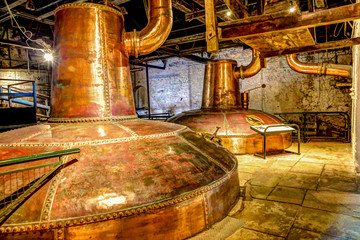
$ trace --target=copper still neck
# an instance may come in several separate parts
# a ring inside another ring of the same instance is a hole
[[[261,69],[260,53],[253,49],[253,57],[250,65],[237,67],[237,62],[231,59],[223,60],[208,61],[205,67],[205,72],[203,93],[202,104],[202,108],[219,108],[223,109],[241,107],[242,99],[241,101],[239,79],[249,78],[256,75]],[[246,102],[244,108],[248,108],[248,97],[245,98]]]
[[[202,108],[225,108],[241,107],[240,93],[239,80],[234,75],[234,71],[237,65],[237,62],[233,60],[218,60],[207,62],[205,69],[204,87],[203,91]]]
[[[123,15],[115,9],[105,5],[86,3],[70,3],[58,7],[55,12],[55,31],[54,35],[56,50],[56,60],[54,68],[54,76],[52,86],[52,96],[51,101],[52,109],[50,121],[61,122],[77,121],[126,119],[137,117],[134,105],[132,89],[130,78],[129,54],[133,54],[132,50],[127,48]],[[169,32],[160,30],[159,26],[166,23],[166,28],[171,28],[172,24],[171,15],[171,0],[163,0],[159,1],[150,1],[150,12],[151,18],[148,26],[139,33],[144,33],[140,46],[142,50],[138,53],[147,53],[157,49],[148,40],[155,41],[161,44],[167,37]]]

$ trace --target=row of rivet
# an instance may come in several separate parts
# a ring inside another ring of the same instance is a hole
[[[50,214],[53,201],[54,198],[56,193],[57,188],[61,179],[63,175],[63,171],[60,171],[51,181],[50,185],[47,192],[46,196],[41,213],[40,220],[43,221],[48,221],[50,218]],[[69,156],[70,155],[66,155],[61,157],[61,160],[63,164],[68,162]],[[67,144],[69,145],[65,148],[63,149],[70,149],[72,148],[72,144]]]
[[[19,226],[9,227],[0,227],[0,233],[11,233],[26,232],[37,231],[75,226],[114,219],[122,218],[140,214],[145,213],[150,211],[164,208],[196,197],[202,195],[226,182],[231,174],[227,174],[212,184],[201,188],[190,193],[170,200],[141,207],[122,211],[105,214],[96,215],[85,217],[79,217],[74,219],[70,219],[39,224],[31,224]],[[234,168],[231,173],[232,173],[237,169]]]
[[[117,116],[107,117],[89,118],[50,118],[48,121],[48,122],[53,123],[79,123],[86,122],[84,123],[92,122],[96,122],[113,121],[117,121],[134,120],[138,120],[139,118],[135,115],[128,115],[130,116],[125,116],[115,117]]]
[[[136,136],[120,138],[107,139],[103,140],[81,141],[83,142],[72,142],[71,144],[75,146],[87,146],[92,145],[111,144],[134,141],[166,137],[175,136],[182,132],[187,130],[187,126],[180,129],[172,132],[151,135],[141,136]],[[5,144],[0,144],[0,147],[51,147],[66,146],[70,143],[10,143],[3,143]]]
[[[191,143],[183,137],[179,135],[177,137],[196,151],[203,155],[205,157],[213,163],[220,168],[226,173],[230,172],[229,171],[227,168],[220,163],[204,152],[196,146]]]
[[[110,89],[109,82],[108,69],[107,46],[105,31],[104,15],[102,11],[98,11],[97,14],[99,14],[99,21],[100,37],[101,45],[100,43],[101,48],[102,62],[102,71],[104,83],[104,87],[105,107],[107,116],[110,117],[112,113],[111,113],[110,92],[109,87]]]
[[[99,4],[87,3],[75,3],[77,2],[73,3],[64,4],[56,8],[54,12],[55,14],[59,11],[66,8],[92,8],[105,11],[110,11],[123,18],[123,14],[119,11],[114,8],[104,5]]]

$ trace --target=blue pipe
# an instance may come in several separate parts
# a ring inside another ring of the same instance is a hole
[[[24,100],[15,98],[16,99],[11,99],[12,102],[15,103],[24,105],[33,107],[34,105],[34,103],[29,101]],[[38,104],[37,102],[36,106],[39,108],[47,110],[50,110],[50,106],[42,105],[44,104]],[[4,97],[1,97],[1,100],[8,101],[10,100]]]

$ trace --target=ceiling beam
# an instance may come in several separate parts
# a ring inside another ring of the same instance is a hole
[[[18,0],[8,5],[10,9],[12,9],[27,2],[27,0]],[[2,8],[0,10],[1,11],[5,12],[9,10],[8,9],[6,6]]]
[[[166,41],[162,46],[162,47],[169,46],[173,46],[173,45],[189,43],[199,41],[205,40],[205,33],[197,33],[199,34],[195,34],[181,37],[177,38],[170,39],[166,40]]]
[[[200,9],[196,8],[194,10],[194,7],[190,5],[190,4],[183,0],[173,0],[172,2],[172,6],[177,9],[186,14],[187,13],[194,13],[192,12],[197,11]],[[201,21],[199,22],[205,23],[205,19],[203,18],[198,18],[195,20]]]
[[[292,48],[279,51],[263,52],[262,51],[262,56],[266,57],[266,58],[285,55],[293,54],[298,53],[310,52],[317,51],[333,49],[348,47],[350,47],[354,45],[360,45],[360,37],[356,37],[358,38],[354,38],[336,41],[332,41],[324,43],[320,43],[313,45],[309,46]]]
[[[206,20],[206,33],[207,51],[210,52],[215,52],[219,51],[219,38],[217,28],[218,24],[217,21],[215,0],[205,0]]]
[[[31,20],[42,23],[50,25],[54,25],[55,24],[53,20],[45,19],[41,19],[38,17],[34,15],[23,12],[13,9],[12,12],[15,17],[20,17],[26,19]],[[1,15],[0,23],[6,22],[7,20],[11,19],[11,17],[9,13],[8,13]]]
[[[220,32],[220,40],[223,41],[227,40],[238,39],[242,37],[259,36],[266,34],[288,30],[294,30],[327,25],[333,24],[341,22],[350,21],[360,18],[360,3],[356,3],[343,6],[315,12],[302,15],[292,14],[287,11],[281,12],[273,15],[269,14],[231,21],[220,23],[218,24]]]
[[[31,47],[11,41],[5,40],[1,40],[0,43],[0,45],[4,45],[17,47],[31,50],[42,51],[43,53],[44,49]]]
[[[230,10],[232,14],[236,19],[240,19],[249,16],[247,10],[247,8],[240,2],[242,1],[236,0],[223,0],[226,5]]]
[[[185,19],[186,21],[190,21],[196,19],[204,19],[205,15],[205,9],[201,9],[203,10],[200,10],[188,13],[185,13]],[[229,10],[227,6],[228,5],[222,4],[216,6],[216,10],[217,14],[224,12],[227,12]]]

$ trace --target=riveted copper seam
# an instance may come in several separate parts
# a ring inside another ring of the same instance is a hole
[[[195,150],[200,153],[207,158],[217,166],[222,169],[225,173],[227,173],[230,171],[228,170],[223,166],[215,160],[210,156],[202,151],[191,143],[184,138],[179,135],[176,136],[180,139]]]
[[[205,192],[204,194],[202,194],[203,203],[204,207],[204,214],[205,222],[205,226],[208,226],[209,225],[208,206]]]
[[[59,183],[62,177],[63,173],[61,170],[51,181],[50,186],[47,192],[46,196],[41,213],[40,217],[40,221],[42,222],[46,222],[50,221],[51,211],[53,200],[55,196],[56,191]],[[60,157],[63,164],[68,162],[69,156],[70,155],[68,155]],[[70,149],[72,148],[72,144],[67,144],[67,147],[63,149]]]
[[[290,68],[297,72],[301,73],[310,74],[327,75],[336,76],[347,77],[351,77],[352,73],[352,66],[350,65],[331,64],[323,63],[306,63],[300,62],[297,55],[295,54],[291,54],[293,55],[287,55],[287,61]]]
[[[104,78],[104,95],[105,99],[106,117],[111,117],[110,95],[109,85],[109,81],[107,57],[106,51],[107,47],[107,42],[106,37],[104,32],[105,30],[104,12],[100,11],[97,9],[97,14],[99,19],[98,24],[100,31],[101,47],[100,47],[102,55],[105,60],[103,61],[102,62],[102,71]]]
[[[109,139],[103,140],[81,141],[76,141],[72,142],[73,146],[77,146],[96,145],[114,143],[118,143],[134,141],[164,137],[177,136],[178,134],[190,130],[186,127],[184,127],[180,129],[172,132],[142,136],[137,136],[118,138]],[[68,143],[50,143],[46,144],[30,143],[16,143],[4,144],[0,143],[0,147],[21,147],[19,146],[26,147],[40,147],[61,146],[67,146],[70,144]]]
[[[60,10],[71,7],[74,8],[94,8],[96,9],[110,11],[121,17],[123,19],[124,19],[123,14],[119,11],[114,8],[104,5],[100,4],[88,3],[78,3],[74,2],[76,3],[70,3],[61,5],[55,9],[54,14],[55,14]]]
[[[165,208],[169,206],[177,204],[199,196],[206,196],[206,193],[224,184],[226,184],[232,174],[234,174],[237,170],[237,163],[235,162],[234,166],[228,174],[206,186],[197,189],[180,195],[176,197],[141,205],[135,207],[124,209],[117,211],[105,213],[86,216],[76,217],[64,219],[63,220],[51,221],[44,223],[36,222],[24,224],[9,224],[4,227],[0,227],[0,233],[14,233],[19,232],[19,228],[27,230],[25,231],[27,232],[44,230],[53,229],[61,229],[64,227],[69,227],[82,225],[96,222],[100,222],[109,220],[114,219],[119,219],[141,214],[154,211],[153,210]]]
[[[165,41],[170,33],[172,26],[173,22],[172,9],[172,0],[150,0],[149,3],[150,12],[149,15],[149,22],[146,27],[139,32],[135,30],[132,32],[127,32],[125,35],[125,44],[129,55],[137,57],[138,55],[147,54],[152,52],[159,48]]]
[[[111,117],[93,118],[51,118],[47,121],[49,122],[54,123],[83,123],[96,122],[115,121],[135,120],[138,119],[137,115],[132,115],[128,116]]]

